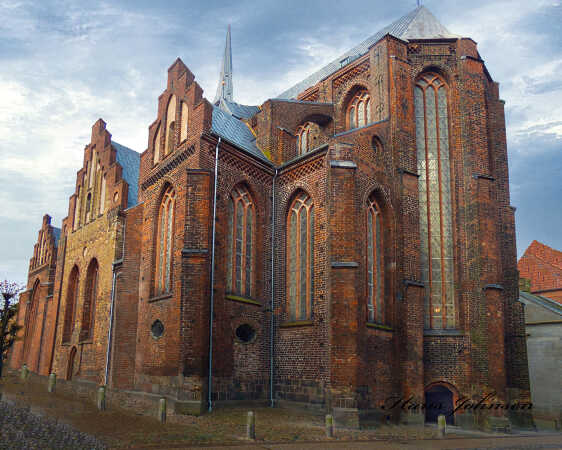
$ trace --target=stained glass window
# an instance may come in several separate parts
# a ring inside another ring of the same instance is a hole
[[[368,321],[373,322],[384,323],[384,310],[383,299],[384,293],[383,278],[383,257],[381,216],[380,209],[375,200],[371,198],[368,202],[367,223],[367,285],[368,293],[367,297]]]
[[[311,124],[308,122],[298,127],[296,135],[297,137],[297,154],[301,155],[307,152],[310,148],[310,142]]]
[[[247,189],[243,185],[234,189],[229,199],[228,208],[228,225],[227,250],[227,291],[234,294],[248,297],[252,297],[253,283],[253,247],[255,215],[253,202]]]
[[[425,298],[425,327],[437,329],[454,328],[456,323],[454,289],[452,221],[451,199],[448,124],[447,93],[444,81],[436,74],[426,73],[417,81],[415,89],[415,110],[417,153],[419,181],[420,229],[422,279],[426,285]]]
[[[287,237],[287,273],[288,277],[287,286],[289,305],[289,315],[291,320],[305,320],[311,317],[313,294],[314,230],[314,210],[311,197],[304,192],[299,194],[293,202],[290,209],[287,224],[288,228]]]
[[[357,127],[361,127],[371,123],[371,106],[370,95],[366,89],[362,89],[357,92],[349,102],[347,110],[347,125],[348,129],[353,129]]]
[[[162,294],[171,291],[172,270],[173,238],[175,210],[175,192],[170,185],[166,190],[163,196],[160,208],[159,219],[159,227],[157,247],[158,252],[156,274],[156,294]]]

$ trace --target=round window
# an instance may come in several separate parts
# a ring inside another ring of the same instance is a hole
[[[250,325],[248,324],[243,324],[239,326],[238,326],[235,332],[236,337],[240,342],[247,343],[251,342],[255,337],[256,333],[255,329]]]
[[[155,320],[151,326],[151,332],[152,336],[156,339],[160,338],[163,334],[164,330],[164,326],[162,322],[158,319],[156,320]]]

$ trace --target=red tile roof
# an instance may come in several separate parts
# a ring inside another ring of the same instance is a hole
[[[527,249],[517,264],[521,277],[530,279],[531,283],[531,293],[555,290],[562,290],[562,252],[554,249],[546,245],[534,240]]]

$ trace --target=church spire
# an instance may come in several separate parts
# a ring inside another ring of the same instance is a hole
[[[225,48],[221,68],[221,72],[216,94],[213,104],[217,104],[220,103],[221,98],[233,102],[232,64],[231,37],[230,25],[228,25]]]

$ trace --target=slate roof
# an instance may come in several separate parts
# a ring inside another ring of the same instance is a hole
[[[52,232],[54,237],[55,243],[55,245],[57,245],[60,237],[61,231],[61,229],[57,227],[52,227]]]
[[[116,160],[122,168],[122,177],[128,184],[128,199],[127,206],[128,208],[137,204],[138,192],[138,185],[140,162],[140,154],[133,150],[114,141],[111,142],[116,151]]]
[[[220,109],[230,114],[239,119],[248,119],[250,118],[259,112],[259,106],[254,106],[244,105],[221,98],[217,105]]]
[[[554,300],[547,297],[542,296],[533,294],[520,290],[519,295],[519,301],[525,304],[532,303],[542,307],[558,315],[562,316],[562,307],[559,303]]]
[[[250,128],[246,124],[230,114],[224,111],[217,106],[213,106],[212,121],[212,131],[216,134],[239,148],[264,161],[270,163],[269,160],[256,145],[256,139]]]
[[[367,53],[369,48],[387,34],[389,34],[402,40],[419,39],[460,38],[460,36],[452,34],[438,21],[428,9],[423,6],[420,6],[399,19],[376,33],[338,58],[279,95],[278,98],[284,98],[288,99],[297,97],[297,95],[361,56]]]

